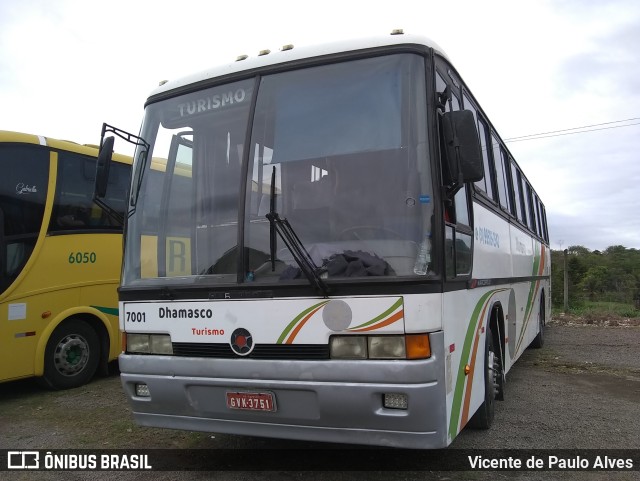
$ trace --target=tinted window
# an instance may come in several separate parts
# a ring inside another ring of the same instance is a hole
[[[541,219],[540,212],[539,200],[537,196],[537,195],[534,194],[534,198],[535,198],[534,202],[536,210],[537,225],[538,231],[538,232],[542,238],[544,236],[544,232],[543,232]]]
[[[547,227],[546,211],[544,205],[541,203],[540,207],[541,209],[542,220],[544,232],[544,237],[547,242],[549,242],[548,225]]]
[[[353,63],[353,68],[345,68],[346,64],[338,64],[317,69],[304,69],[289,73],[285,76],[265,77],[264,88],[273,88],[274,93],[268,106],[260,106],[275,109],[272,128],[275,132],[273,150],[273,162],[278,163],[371,151],[397,149],[401,147],[402,105],[402,75],[405,71],[401,67],[404,57],[387,57],[384,61],[377,59]],[[273,86],[271,82],[287,83],[280,88]]]
[[[524,200],[524,192],[522,184],[521,172],[516,168],[514,163],[513,176],[513,182],[515,198],[515,202],[517,207],[518,215],[518,219],[526,225],[527,223],[527,218],[525,205]]]
[[[58,158],[58,172],[54,205],[49,230],[55,232],[99,229],[120,230],[122,227],[101,208],[93,202],[93,195],[96,158],[68,152],[60,152]],[[124,216],[126,195],[130,172],[130,167],[113,161],[110,169],[109,178],[105,202]]]
[[[508,197],[508,187],[505,168],[505,162],[506,158],[498,140],[495,136],[492,136],[494,166],[496,170],[496,179],[499,195],[499,201],[502,207],[508,210],[509,206]]]
[[[526,190],[527,196],[526,194],[528,208],[529,218],[529,226],[533,232],[537,232],[537,226],[536,221],[535,212],[532,199],[532,193],[531,186],[526,182]]]
[[[488,130],[483,120],[478,118],[478,131],[483,159],[484,169],[484,178],[476,183],[475,185],[482,190],[485,191],[490,198],[494,198],[493,186],[492,180],[493,176],[490,164],[490,159],[488,149],[488,138],[487,134]]]
[[[28,145],[0,146],[0,164],[2,168],[2,175],[0,179],[0,214],[3,226],[3,245],[0,286],[3,290],[16,278],[27,261],[34,247],[41,228],[48,185],[49,150],[41,147]]]

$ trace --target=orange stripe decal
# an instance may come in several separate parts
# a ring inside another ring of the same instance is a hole
[[[403,309],[402,309],[385,320],[377,324],[369,326],[359,329],[353,329],[352,332],[363,332],[375,330],[384,327],[393,323],[402,318],[404,313]]]
[[[487,302],[484,307],[481,314],[480,320],[477,325],[472,353],[470,360],[470,371],[467,377],[467,382],[463,405],[460,428],[461,429],[465,426],[468,420],[470,401],[472,390],[477,353],[480,339],[480,333],[485,317],[486,310],[490,302]]]
[[[317,311],[323,307],[324,307],[324,304],[323,304],[312,311],[303,318],[298,324],[292,332],[288,338],[285,343],[288,344],[292,344],[295,338],[304,325]]]

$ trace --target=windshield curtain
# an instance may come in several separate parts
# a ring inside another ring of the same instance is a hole
[[[135,165],[142,177],[137,204],[131,208],[128,228],[124,284],[140,280],[163,279],[168,282],[249,283],[307,282],[291,252],[275,234],[266,216],[271,211],[287,221],[319,269],[318,276],[329,279],[375,277],[383,279],[412,276],[420,246],[432,228],[432,184],[427,145],[426,98],[424,58],[411,54],[397,54],[284,72],[261,77],[258,90],[253,79],[200,91],[148,105],[142,135],[153,147],[147,166]],[[248,131],[250,104],[257,91],[254,117]],[[250,164],[242,169],[245,156]]]

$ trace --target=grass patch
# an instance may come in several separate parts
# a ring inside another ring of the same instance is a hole
[[[601,319],[615,319],[619,318],[630,319],[640,319],[640,310],[636,309],[634,305],[625,303],[600,301],[585,301],[578,305],[570,306],[569,310],[569,314],[585,319],[590,319],[594,320]],[[551,313],[555,316],[560,316],[563,312],[562,308],[554,307]]]

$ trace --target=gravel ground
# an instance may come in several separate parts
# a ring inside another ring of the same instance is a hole
[[[539,350],[528,349],[507,376],[506,401],[497,403],[495,423],[489,431],[464,430],[448,449],[640,449],[640,327],[619,323],[614,327],[600,323],[585,324],[566,319],[551,322],[546,331],[546,346]],[[313,455],[313,449],[325,445],[287,441],[142,428],[133,423],[116,374],[75,390],[63,392],[43,392],[31,381],[0,384],[0,449],[30,449],[184,448],[219,449],[271,448],[281,450],[283,459],[302,454],[298,449],[306,449],[302,456]],[[606,479],[625,480],[640,480],[640,472],[428,472],[387,471],[379,472],[220,472],[163,472],[141,473],[89,472],[0,472],[1,480],[147,480],[151,481],[223,479],[342,480],[359,479],[386,480],[433,479],[447,480],[478,479],[486,480],[514,479],[532,481],[541,479],[594,480]]]

